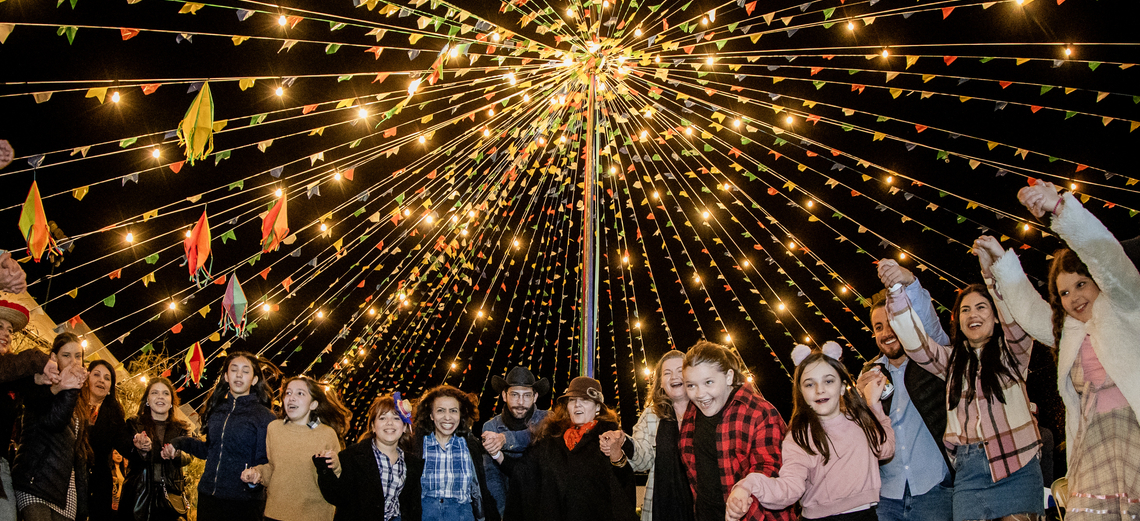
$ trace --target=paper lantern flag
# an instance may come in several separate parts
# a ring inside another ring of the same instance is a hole
[[[56,245],[50,234],[45,213],[37,183],[33,181],[26,200],[23,206],[18,226],[27,244],[28,250],[35,262],[39,262],[45,250],[49,248],[58,254],[62,253]]]
[[[246,331],[246,313],[248,305],[247,299],[235,275],[231,275],[229,283],[222,302],[223,313],[220,325],[225,331],[229,331],[232,326],[239,338],[244,338]]]
[[[177,129],[177,136],[179,140],[179,145],[186,145],[185,155],[191,166],[194,165],[195,160],[204,158],[213,151],[214,114],[213,101],[208,82],[204,82]]]
[[[209,269],[205,266],[206,260],[210,257],[211,249],[210,243],[211,237],[205,210],[202,215],[184,242],[185,256],[190,275],[190,280],[195,282],[199,288],[204,288],[210,281]]]
[[[263,219],[262,230],[262,244],[263,252],[269,252],[276,249],[289,232],[287,217],[287,196],[282,196],[278,201],[269,211]]]
[[[185,360],[188,375],[195,385],[199,386],[200,381],[204,371],[205,363],[205,356],[201,348],[200,343],[196,342],[188,351]]]

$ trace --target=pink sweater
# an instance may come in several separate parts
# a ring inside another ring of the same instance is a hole
[[[876,417],[885,430],[887,437],[881,448],[881,455],[877,459],[868,445],[866,436],[858,424],[842,415],[823,422],[823,427],[828,436],[830,444],[830,459],[825,466],[821,455],[810,455],[794,441],[790,433],[784,439],[782,445],[783,464],[776,479],[755,472],[737,483],[736,487],[743,487],[767,509],[782,509],[800,500],[804,518],[820,518],[844,512],[860,506],[878,502],[881,484],[878,459],[890,459],[894,452],[894,435],[888,416],[876,410]]]

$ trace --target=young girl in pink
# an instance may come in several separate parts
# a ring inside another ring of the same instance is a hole
[[[735,485],[730,495],[726,511],[728,519],[738,519],[750,506],[754,497],[764,508],[781,509],[800,501],[804,519],[829,519],[849,521],[875,521],[880,488],[879,460],[890,458],[894,452],[894,437],[889,418],[883,410],[880,399],[886,384],[885,375],[875,378],[860,392],[856,391],[853,379],[840,361],[841,348],[836,342],[826,342],[822,352],[813,352],[806,346],[797,346],[792,355],[797,366],[794,381],[794,408],[788,435],[782,443],[783,463],[776,478],[753,472]]]

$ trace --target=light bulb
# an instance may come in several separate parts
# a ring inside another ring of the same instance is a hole
[[[811,340],[810,336],[805,336],[804,339],[804,343],[809,343]]]
[[[414,94],[418,89],[420,85],[422,80],[417,78],[412,80],[409,84],[408,89],[409,96]]]
[[[545,143],[545,142],[544,138],[540,137],[539,136],[538,143],[540,145],[544,145]]]
[[[1072,52],[1072,49],[1068,47],[1067,46],[1064,50],[1064,53],[1066,57],[1071,56]]]
[[[1076,190],[1078,185],[1075,183],[1071,183],[1070,186],[1070,190]]]
[[[636,28],[634,32],[635,36],[638,37],[642,36],[642,31],[640,28]]]
[[[323,318],[324,316],[324,315],[323,311],[318,311],[317,313],[317,317],[319,318]]]
[[[648,133],[646,130],[643,130],[640,134],[640,138],[643,139],[644,139],[647,137]]]
[[[706,63],[710,65],[714,63],[714,58],[710,56],[706,59]]]
[[[524,102],[528,102],[530,101],[530,97],[529,94],[524,94],[523,99]]]
[[[410,216],[411,214],[411,210],[409,209],[405,209],[404,214],[406,216]]]
[[[656,191],[654,191],[652,195],[652,196],[654,199],[658,199],[659,197],[659,193]]]
[[[809,200],[806,204],[809,208],[812,207],[813,207],[814,203],[813,201]]]
[[[178,307],[177,306],[176,302],[171,302],[168,304],[168,308],[172,310],[174,310]]]
[[[742,266],[744,267],[748,267],[750,263],[749,262],[747,259],[742,261]]]
[[[489,129],[485,129],[487,128],[483,129],[483,133],[484,137],[489,137],[490,133]]]
[[[889,56],[889,52],[887,49],[883,49],[881,55],[883,56],[881,57],[888,58]]]
[[[686,135],[691,135],[692,133],[692,127],[686,127],[685,132]]]
[[[652,375],[652,369],[647,366],[643,368],[643,374],[648,377]]]
[[[283,190],[279,188],[275,190],[275,196],[277,197],[281,197],[283,194]]]
[[[118,103],[120,100],[120,95],[117,91],[112,94],[111,100],[115,103]]]
[[[81,346],[82,348],[86,348],[88,345],[88,341],[84,339],[84,340],[81,341]]]
[[[428,216],[425,216],[425,222],[428,224],[432,224],[434,221],[434,217],[430,215],[426,215]]]
[[[358,110],[358,116],[363,119],[368,117],[368,113],[366,109],[362,108]]]
[[[729,334],[725,334],[724,341],[727,343],[731,342],[731,335]]]
[[[467,230],[465,229],[464,229],[460,231],[460,234],[463,236],[467,236],[468,234]]]
[[[458,47],[453,47],[449,52],[449,53],[452,58],[456,58],[458,55],[459,51]]]
[[[634,327],[639,329],[640,327],[640,322],[638,321],[634,323]]]
[[[334,173],[334,180],[335,180],[339,181],[343,175],[338,171]]]
[[[451,216],[451,221],[454,222],[458,222],[458,216],[454,215]]]
[[[133,243],[134,239],[133,233],[129,232],[128,232],[126,236],[126,242],[131,243]]]
[[[515,85],[517,81],[515,76],[512,72],[511,74],[508,74],[508,80],[511,85]]]
[[[893,176],[888,176],[887,181],[888,184],[891,184],[893,181]]]
[[[616,166],[611,166],[610,169],[610,173],[611,175],[615,175],[617,173],[617,169]]]
[[[738,118],[734,120],[734,125],[735,127],[739,127],[741,124],[741,120]]]
[[[660,63],[661,59],[660,56],[656,56],[654,59],[655,64],[656,63]]]
[[[513,245],[514,247],[518,247],[519,246],[519,242],[517,239],[513,241]]]
[[[500,39],[500,35],[497,33],[492,33],[491,37],[493,41],[498,42]]]
[[[268,303],[264,303],[262,306],[262,311],[265,312],[269,312],[271,311],[271,307]]]
[[[783,303],[779,303],[777,307],[777,309],[781,311],[785,309],[785,305]]]
[[[369,314],[371,315],[375,315],[376,312],[374,308],[370,308],[369,310]]]
[[[482,312],[481,310],[477,312],[477,317],[483,317],[484,315],[483,310]]]
[[[795,248],[795,244],[794,241],[790,241],[788,244],[789,249],[793,249]]]
[[[283,96],[284,90],[282,87],[277,87],[275,90],[275,94],[279,97]]]
[[[278,23],[280,26],[284,26],[287,24],[287,20],[286,16],[282,15],[278,18]]]
[[[702,217],[707,220],[709,218],[710,214],[707,210],[702,213]]]
[[[842,286],[844,287],[841,287],[840,292],[846,294],[848,290],[846,286]]]
[[[192,236],[192,230],[188,230],[185,232],[185,236],[188,238]]]
[[[854,23],[853,22],[849,22],[847,25],[847,29],[850,31],[854,31],[855,27]]]
[[[1027,223],[1023,225],[1023,230],[1025,231],[1029,231],[1030,229],[1030,225]]]
[[[574,13],[573,9],[569,8],[568,8],[566,12],[566,15],[569,17],[574,17]]]
[[[791,124],[795,121],[794,120],[793,116],[788,116],[786,119],[786,123]]]
[[[450,366],[451,369],[453,370],[457,369],[457,365],[455,363],[451,363]]]
[[[703,17],[701,20],[701,24],[703,25],[707,25],[709,21],[707,17]]]
[[[472,210],[470,210],[468,215],[473,218],[477,215],[476,211]]]
[[[320,227],[320,231],[325,232],[323,231],[327,231],[327,224],[325,223],[321,223]]]
[[[418,141],[421,145],[422,144],[426,143],[426,137],[422,135],[418,137]]]
[[[158,159],[156,158],[160,158],[161,154],[160,150],[156,147],[152,152],[152,157]]]
[[[628,263],[629,261],[629,257],[627,256],[623,256],[622,262],[624,263]]]
[[[905,260],[907,256],[905,253],[900,252],[899,257],[900,260]]]
[[[495,113],[494,114],[494,109],[489,109],[487,114],[488,114],[489,117],[493,117]]]

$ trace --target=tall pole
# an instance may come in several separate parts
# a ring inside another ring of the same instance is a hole
[[[587,104],[587,122],[585,146],[585,180],[583,214],[582,285],[582,307],[580,335],[580,375],[593,378],[595,371],[597,330],[596,325],[598,252],[596,211],[597,207],[597,179],[596,92],[597,80],[596,71],[590,71]]]

